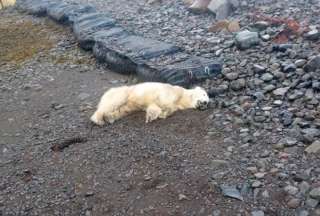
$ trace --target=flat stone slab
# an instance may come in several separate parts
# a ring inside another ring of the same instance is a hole
[[[196,83],[207,79],[211,79],[215,77],[222,71],[223,63],[218,61],[190,55],[183,53],[178,53],[172,56],[167,56],[161,59],[154,59],[138,66],[137,70],[137,74],[139,78],[147,81],[157,81],[169,83],[174,85],[178,85],[182,86],[187,87],[191,86]]]
[[[95,43],[95,37],[103,36],[108,37],[112,35],[116,36],[120,34],[125,32],[125,30],[119,26],[115,28],[116,21],[110,18],[104,14],[98,13],[90,13],[83,16],[78,16],[80,17],[76,18],[73,26],[73,30],[77,39],[79,42],[80,47],[86,50],[92,50],[93,47]]]
[[[59,3],[61,4],[56,4],[49,8],[47,12],[49,17],[58,22],[64,24],[68,24],[72,25],[77,17],[81,16],[82,14],[86,14],[96,12],[96,10],[93,6],[80,4],[73,4]]]
[[[134,35],[124,35],[121,37],[105,38],[101,38],[97,40],[93,49],[94,54],[99,61],[106,64],[109,68],[114,70],[120,73],[127,74],[136,73],[138,65],[147,62],[149,59],[165,55],[169,55],[177,52],[180,50],[179,47],[163,42],[158,41]]]
[[[104,40],[116,37],[118,38],[128,36],[129,34],[126,30],[119,26],[114,26],[109,29],[103,29],[98,31],[91,34],[87,34],[82,36],[83,37],[78,38],[79,44],[80,47],[86,50],[92,50],[93,47],[97,40],[98,41]]]

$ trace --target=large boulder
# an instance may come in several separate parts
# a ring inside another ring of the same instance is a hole
[[[319,69],[320,69],[320,55],[318,55],[313,57],[312,57],[304,67],[304,69],[303,67],[304,71],[309,72],[313,72]]]
[[[212,0],[208,5],[208,9],[212,12],[216,14],[216,19],[220,20],[225,19],[231,14],[233,10],[239,6],[239,4],[238,0]]]
[[[236,36],[235,40],[237,45],[239,49],[247,49],[251,47],[259,44],[260,43],[259,36],[257,32],[251,32],[247,30],[246,30],[239,32]]]

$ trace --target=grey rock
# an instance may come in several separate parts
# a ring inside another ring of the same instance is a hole
[[[291,100],[295,100],[299,98],[303,97],[304,93],[302,91],[296,90],[295,91],[287,97],[289,98],[287,99]]]
[[[281,80],[285,79],[285,75],[286,77],[285,73],[284,73],[280,71],[274,71],[273,74],[275,77]]]
[[[202,12],[208,9],[207,8],[207,7],[210,2],[210,0],[196,0],[190,5],[189,9],[192,11],[197,12]]]
[[[261,115],[259,116],[255,116],[254,119],[256,122],[260,122],[260,123],[265,121],[266,119],[266,117]]]
[[[267,82],[273,80],[274,76],[273,75],[269,73],[266,73],[262,75],[261,78],[263,81]]]
[[[299,188],[300,192],[304,195],[308,192],[309,192],[310,188],[310,184],[308,182],[304,181],[300,183]]]
[[[317,140],[314,142],[305,149],[306,152],[310,154],[311,153],[316,153],[314,154],[319,153],[320,153],[320,141],[318,140]]]
[[[254,28],[260,31],[262,31],[268,28],[270,25],[268,22],[264,21],[259,21],[255,23],[251,26]]]
[[[260,155],[260,157],[265,158],[269,157],[270,155],[270,151],[266,150],[264,150]]]
[[[224,42],[223,45],[224,48],[229,48],[233,46],[235,42],[233,41],[235,40],[228,40]]]
[[[272,37],[268,34],[264,34],[266,35],[262,35],[261,38],[263,41],[269,41],[271,38]]]
[[[232,73],[227,73],[225,76],[227,79],[233,81],[231,80],[236,80],[238,78],[239,74],[235,72],[230,72]]]
[[[265,98],[264,94],[265,93],[261,92],[258,91],[254,93],[253,96],[255,100],[260,101],[264,100]]]
[[[310,31],[305,34],[305,38],[309,40],[318,40],[320,37],[320,31],[316,29],[314,29]]]
[[[304,67],[303,69],[307,72],[315,71],[320,68],[320,55],[312,57]]]
[[[276,100],[272,103],[275,105],[280,106],[283,104],[283,101],[281,100]]]
[[[287,50],[292,48],[292,44],[280,44],[278,45],[274,45],[272,48],[273,51],[280,52],[286,52]]]
[[[283,67],[283,71],[287,73],[296,71],[296,65],[292,63],[290,64],[288,64]]]
[[[319,187],[312,189],[309,194],[311,198],[315,199],[319,201],[320,201],[320,187]]]
[[[313,81],[312,84],[312,88],[315,90],[319,91],[320,89],[320,82],[318,81]]]
[[[263,186],[261,185],[263,185],[261,181],[257,180],[255,181],[251,184],[252,189],[253,188],[258,188]]]
[[[241,78],[242,79],[235,80],[230,83],[230,85],[231,89],[237,91],[242,89],[246,86],[246,82],[245,79]]]
[[[65,105],[61,104],[54,103],[50,106],[54,109],[57,110],[59,110],[65,107]]]
[[[236,39],[236,45],[237,45],[239,49],[247,49],[251,47],[259,44],[260,43],[258,33],[254,32],[251,32],[247,30],[246,30],[239,32],[236,36],[235,41]]]
[[[270,67],[272,70],[276,70],[280,68],[280,64],[278,63],[274,63],[270,65]]]
[[[221,185],[220,188],[222,192],[224,195],[225,196],[237,199],[243,201],[243,198],[240,192],[236,187],[236,186]]]
[[[307,61],[304,59],[300,59],[295,61],[295,65],[300,68],[301,67],[303,67],[306,63]]]
[[[310,198],[309,197],[306,201],[306,205],[312,208],[314,208],[319,204],[319,200],[314,199]]]
[[[313,212],[312,210],[312,216],[320,216],[320,206],[319,208],[315,208]]]
[[[278,142],[284,145],[286,147],[291,147],[296,145],[298,141],[294,138],[288,137],[282,139]]]
[[[207,37],[207,41],[210,43],[215,44],[220,44],[222,41],[222,39],[218,37],[210,37],[208,39]]]
[[[113,80],[109,81],[111,84],[116,84],[120,83],[120,80]]]
[[[220,56],[223,52],[223,49],[218,49],[215,53],[216,56]]]
[[[314,98],[314,94],[313,89],[308,89],[305,94],[305,99],[308,100],[312,100]]]
[[[266,191],[263,191],[261,195],[262,195],[263,198],[269,199],[270,198],[270,194],[269,194],[268,190],[264,190]]]
[[[270,84],[266,86],[262,89],[266,92],[269,92],[274,90],[274,89],[277,87],[272,84]]]
[[[228,161],[222,160],[211,160],[209,166],[210,164],[210,168],[219,168],[228,166],[229,162],[228,164]]]
[[[264,216],[265,215],[263,211],[261,210],[256,210],[258,211],[253,211],[251,212],[251,216]]]
[[[253,67],[254,72],[257,73],[262,73],[266,71],[266,68],[260,65],[256,64],[254,64]]]
[[[253,84],[251,81],[251,85],[254,84],[256,86],[260,86],[265,82],[263,80],[256,78],[255,78],[253,82]]]
[[[304,141],[309,142],[311,143],[315,141],[316,138],[320,136],[320,130],[315,128],[308,128],[304,129],[300,132],[302,132],[302,135],[304,139]]]
[[[261,169],[265,170],[269,163],[268,159],[263,158],[259,160],[258,159],[257,164],[258,168]]]
[[[298,210],[297,216],[309,216],[309,212],[306,210],[300,210],[299,212]]]
[[[299,189],[298,188],[291,185],[289,185],[285,187],[284,190],[285,192],[291,195],[294,195],[298,193],[299,191]]]
[[[291,87],[282,87],[284,88],[279,88],[273,91],[273,94],[277,96],[283,96],[287,93],[290,88]]]
[[[214,210],[212,214],[214,216],[221,216],[221,211],[219,210]]]
[[[178,197],[179,201],[186,200],[189,198],[187,196],[183,194],[179,194]]]
[[[281,118],[281,122],[282,122],[284,126],[288,126],[292,124],[293,120],[293,113],[286,110],[282,111],[280,114]]]
[[[301,200],[296,198],[294,198],[290,199],[287,203],[288,207],[294,209],[298,208],[300,206]]]
[[[240,4],[239,0],[229,0],[229,1],[231,4],[233,8],[237,8],[241,5]]]
[[[242,196],[248,196],[251,191],[251,186],[249,182],[250,181],[245,181],[242,185],[241,189],[240,193],[241,191]]]
[[[211,1],[208,6],[208,8],[211,12],[215,13],[216,17],[216,19],[220,20],[223,19],[227,18],[231,13],[232,11],[232,5],[230,1],[228,0],[214,0],[216,1]]]

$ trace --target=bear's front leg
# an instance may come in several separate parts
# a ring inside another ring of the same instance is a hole
[[[103,126],[105,124],[104,117],[104,113],[102,112],[96,111],[91,117],[90,119],[96,124],[100,126]]]
[[[148,123],[155,120],[159,117],[162,112],[161,108],[155,104],[152,104],[148,106],[146,110],[146,123]]]

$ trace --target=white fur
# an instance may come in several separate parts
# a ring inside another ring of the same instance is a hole
[[[152,82],[137,84],[137,85],[112,88],[105,92],[98,105],[95,113],[91,116],[91,120],[98,125],[103,125],[107,121],[111,123],[124,116],[136,111],[146,111],[146,123],[150,122],[158,118],[166,118],[177,110],[181,110],[193,108],[197,108],[202,103],[209,103],[209,98],[205,90],[199,87],[192,89],[185,89],[181,87],[168,84]]]

